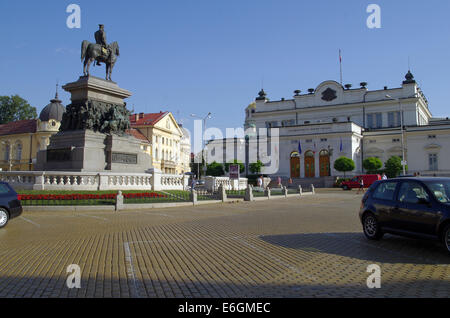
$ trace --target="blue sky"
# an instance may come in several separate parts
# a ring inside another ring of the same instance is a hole
[[[409,57],[412,71],[429,101],[433,115],[449,117],[450,67],[450,18],[450,2],[442,0],[419,1],[405,0],[388,1],[332,0],[303,1],[299,0],[216,0],[112,1],[81,1],[71,0],[11,1],[1,0],[0,5],[0,95],[19,94],[40,111],[54,95],[56,80],[63,84],[77,80],[81,74],[80,47],[83,40],[94,41],[93,35],[100,23],[105,24],[108,42],[119,41],[121,53],[112,79],[135,94],[128,100],[128,106],[138,112],[155,112],[169,110],[193,132],[191,114],[206,115],[210,110],[214,116],[207,125],[221,128],[242,126],[244,119],[244,109],[256,96],[262,85],[271,99],[292,98],[294,90],[300,89],[304,92],[326,80],[339,80],[338,49],[343,51],[344,82],[356,86],[363,81],[369,82],[368,89],[379,89],[384,86],[399,87],[407,71]],[[373,2],[382,8],[382,29],[368,29],[366,7]],[[68,29],[66,8],[71,2],[81,6],[81,29]],[[66,106],[71,96],[64,91],[59,94]],[[93,69],[93,75],[104,77],[103,67]]]

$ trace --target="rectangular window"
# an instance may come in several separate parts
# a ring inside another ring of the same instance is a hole
[[[371,114],[368,114],[367,117],[367,128],[381,128],[383,127],[382,114],[380,113],[375,113]]]
[[[273,128],[278,126],[278,122],[276,121],[272,121],[270,122],[266,122],[266,128]]]
[[[295,124],[295,120],[283,120],[282,123],[282,127],[287,127],[296,125]]]
[[[437,171],[438,169],[438,155],[436,154],[429,154],[429,170],[432,171]]]
[[[367,127],[370,128],[375,128],[374,125],[373,114],[368,114],[367,117]]]
[[[383,126],[382,118],[382,114],[381,113],[377,113],[379,114],[376,114],[376,128],[382,128]]]
[[[400,127],[401,125],[401,123],[400,112],[389,112],[388,115],[388,126],[391,127]]]

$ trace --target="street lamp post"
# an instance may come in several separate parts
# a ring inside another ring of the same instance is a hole
[[[211,117],[212,113],[210,112],[203,118],[196,116],[198,115],[192,114],[191,113],[191,117],[196,118],[202,120],[204,129],[206,132],[206,126],[207,120],[213,118]],[[206,175],[206,171],[207,169],[206,164],[206,160],[204,152],[205,150],[205,144],[203,136],[203,133],[202,135],[202,153],[203,167],[204,175]],[[200,172],[198,168],[199,176],[200,178]]]
[[[401,102],[402,101],[398,98],[394,98],[389,95],[386,95],[387,98],[398,101],[399,105],[400,115],[400,120],[401,140],[402,158],[402,162],[403,174],[405,177],[406,173],[406,163],[405,156],[404,137],[404,125],[403,110]]]

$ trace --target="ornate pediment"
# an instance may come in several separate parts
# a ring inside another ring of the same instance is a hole
[[[440,145],[436,144],[429,144],[425,146],[424,149],[427,150],[440,150],[442,147]]]
[[[322,94],[322,100],[330,102],[337,98],[337,92],[334,90],[328,87]]]
[[[390,153],[402,153],[402,148],[398,146],[394,146],[396,147],[392,147],[387,151]]]
[[[383,154],[384,152],[384,150],[379,148],[370,148],[365,151],[366,154],[374,154],[372,155],[379,154]]]

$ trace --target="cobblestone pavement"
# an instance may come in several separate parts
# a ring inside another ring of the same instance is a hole
[[[22,217],[12,220],[5,229],[0,230],[0,297],[414,297],[448,297],[450,293],[450,258],[437,242],[423,241],[386,235],[381,242],[368,242],[363,236],[358,217],[360,197],[353,192],[327,191],[315,196],[277,200],[131,212],[112,213],[100,212],[54,212],[24,213]],[[369,264],[379,264],[382,272],[381,289],[368,289],[366,283],[369,274],[366,270]],[[67,268],[70,264],[78,264],[81,268],[81,289],[66,288]]]

